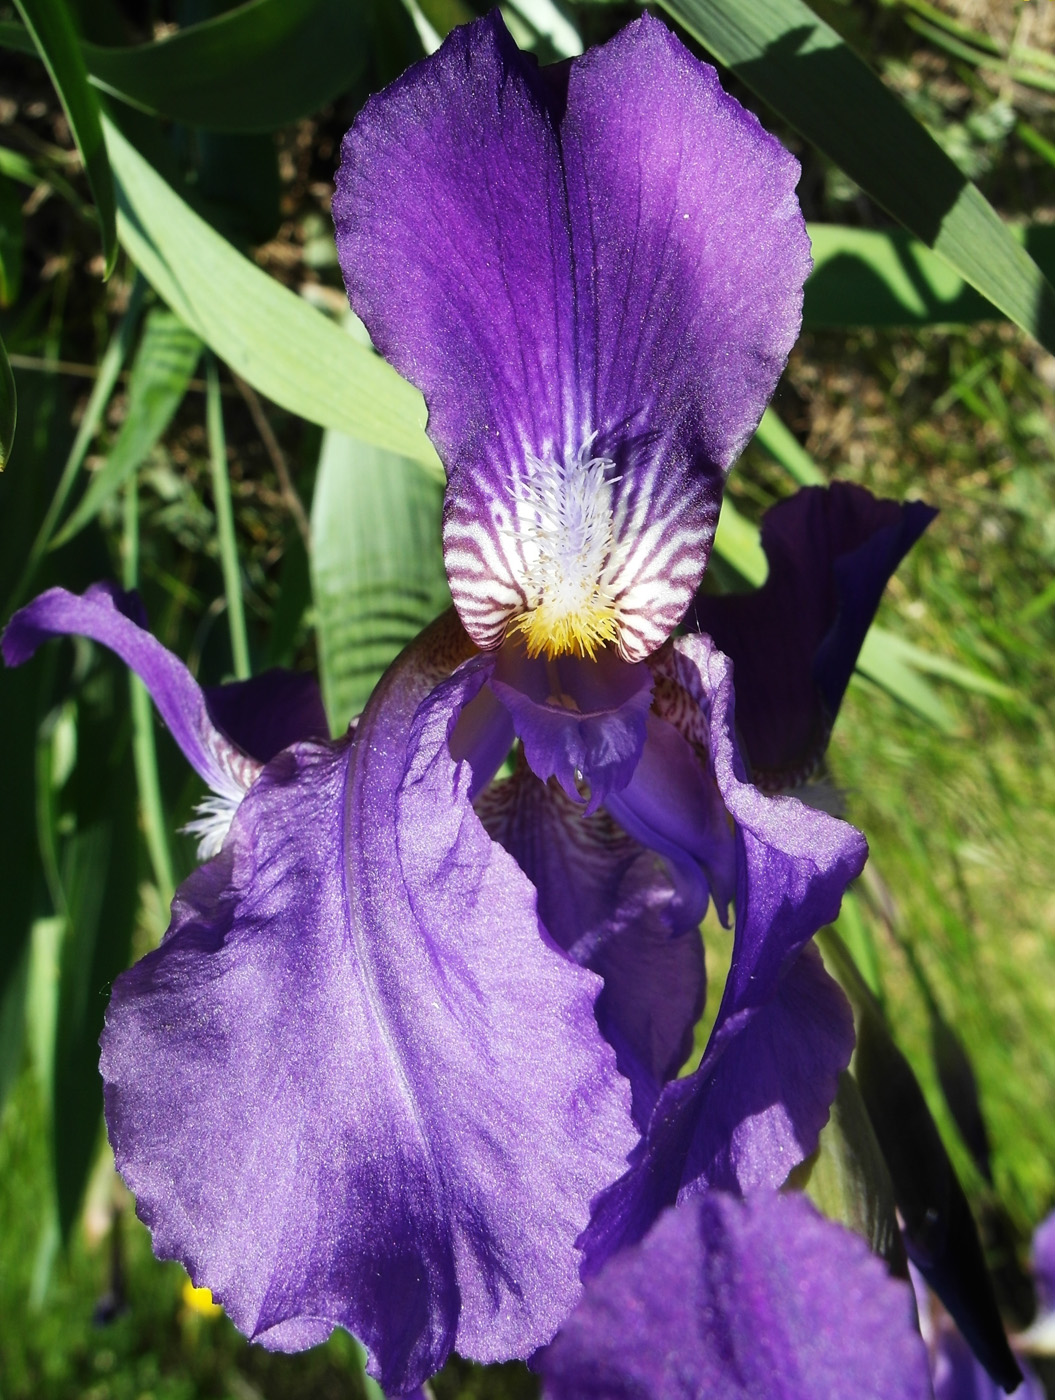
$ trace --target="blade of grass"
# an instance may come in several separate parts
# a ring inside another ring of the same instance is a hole
[[[985,199],[866,64],[801,0],[757,0],[746,6],[739,0],[663,0],[665,6],[704,46],[854,180],[887,211],[953,267],[971,285],[1049,350],[1055,350],[1055,292]]]
[[[946,52],[976,67],[1008,77],[1021,84],[1043,91],[1055,91],[1055,75],[1035,69],[1028,68],[1009,60],[993,57],[947,34],[940,28],[921,19],[910,16],[906,22],[910,28]]]
[[[109,278],[114,268],[118,250],[114,183],[103,135],[98,97],[89,84],[87,68],[71,16],[63,0],[16,0],[16,4],[43,60],[61,101],[84,165],[99,217],[105,261],[105,277]]]
[[[1017,614],[1016,621],[1020,624],[1026,624],[1034,621],[1051,608],[1055,606],[1055,579],[1052,579],[1042,591],[1035,597]]]
[[[22,154],[0,146],[0,174],[27,186],[34,188],[42,184],[47,185],[69,203],[73,209],[80,211],[84,208],[83,201],[72,186],[58,173],[47,165],[39,168]]]
[[[175,882],[158,770],[152,707],[148,692],[139,677],[130,673],[129,680],[133,730],[133,752],[143,828],[149,856],[163,909],[170,904],[175,890]],[[127,590],[137,589],[139,581],[139,533],[138,482],[134,474],[126,484],[124,496],[124,540],[123,585]]]
[[[206,366],[206,418],[219,550],[224,581],[234,673],[238,680],[247,679],[250,675],[249,653],[241,585],[241,577],[234,527],[227,462],[227,455],[218,372],[215,358],[209,354]]]
[[[97,376],[76,435],[48,509],[30,548],[26,563],[5,608],[4,617],[9,616],[25,598],[42,559],[49,548],[54,530],[103,415],[133,341],[145,292],[145,282],[137,275],[132,287],[126,312],[113,335],[100,362]]]
[[[85,527],[138,467],[163,435],[182,401],[201,355],[202,341],[167,309],[155,307],[148,315],[132,369],[128,392],[128,412],[103,467],[91,477],[87,490],[53,541],[53,547],[61,546]]]
[[[874,626],[866,637],[857,660],[857,671],[869,681],[884,690],[902,704],[945,734],[955,733],[955,722],[948,708],[934,689],[907,660],[896,645],[890,642],[894,635]]]
[[[0,172],[0,307],[11,307],[17,302],[21,285],[24,240],[23,231],[22,197],[15,183],[7,176]],[[0,470],[3,465],[2,444],[0,444]]]
[[[1019,698],[1018,693],[1012,688],[994,678],[918,646],[907,639],[878,626],[872,626],[869,635],[873,639],[871,656],[875,656],[877,645],[882,647],[884,661],[888,663],[895,656],[917,671],[950,681],[961,689],[995,699],[1012,702]]]
[[[17,403],[15,383],[10,363],[2,339],[0,339],[0,472],[5,468],[12,448],[17,418]]]
[[[922,18],[940,26],[949,33],[991,54],[999,56],[1000,50],[996,42],[984,34],[973,29],[924,0],[901,0],[901,7],[913,11]]]
[[[1024,144],[1050,164],[1055,166],[1055,145],[1042,136],[1033,126],[1023,120],[1016,122],[1015,131]]]

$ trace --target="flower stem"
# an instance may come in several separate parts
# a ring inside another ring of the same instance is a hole
[[[148,692],[139,677],[130,673],[129,680],[133,730],[133,752],[145,837],[150,859],[163,908],[167,908],[173,897],[175,883],[159,780],[152,709]],[[127,590],[137,587],[139,562],[138,483],[134,474],[126,486],[124,496],[124,544],[123,585]]]
[[[238,679],[247,679],[250,674],[248,644],[234,527],[218,371],[215,359],[210,352],[207,356],[206,415],[219,548],[226,596],[232,655],[235,674]]]
[[[54,534],[58,521],[99,425],[131,346],[138,323],[146,285],[138,272],[133,283],[126,312],[111,339],[104,354],[79,427],[48,509],[30,549],[25,566],[5,609],[5,616],[10,615],[24,600]]]

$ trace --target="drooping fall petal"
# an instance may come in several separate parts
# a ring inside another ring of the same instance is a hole
[[[819,965],[801,962],[800,955],[813,934],[836,916],[845,886],[862,869],[868,848],[859,831],[789,797],[769,798],[747,782],[735,741],[731,664],[705,636],[679,637],[665,663],[670,678],[695,704],[684,712],[699,728],[698,734],[735,829],[736,855],[735,929],[731,965],[717,1019],[700,1067],[690,1076],[665,1086],[629,1172],[599,1201],[584,1242],[591,1272],[621,1247],[642,1238],[664,1208],[709,1186],[776,1187],[814,1147],[839,1077],[853,1050],[853,1025],[843,995]]]
[[[115,652],[143,681],[160,714],[190,764],[215,793],[233,802],[239,800],[260,767],[257,758],[242,750],[213,720],[205,694],[185,665],[146,630],[146,620],[138,597],[102,582],[79,596],[57,587],[44,592],[13,616],[3,635],[3,656],[8,665],[22,664],[48,638],[72,634],[88,637]]]
[[[711,1190],[664,1214],[645,1239],[612,1259],[588,1285],[583,1299],[539,1362],[546,1400],[813,1400],[931,1400],[927,1361],[908,1285],[891,1278],[861,1238],[818,1215],[801,1195],[761,1192],[745,1201]]]
[[[469,804],[470,768],[450,757],[447,735],[487,673],[477,658],[441,679],[469,648],[449,620],[433,629],[387,674],[351,737],[335,744],[295,744],[267,765],[241,804],[222,852],[181,887],[167,939],[116,982],[102,1043],[107,1119],[116,1159],[161,1255],[183,1260],[196,1283],[208,1286],[242,1331],[277,1350],[311,1346],[341,1324],[363,1339],[384,1389],[404,1394],[439,1368],[452,1347],[480,1361],[528,1354],[550,1337],[579,1294],[577,1238],[596,1192],[618,1175],[632,1142],[628,1088],[594,1022],[599,979],[568,961],[540,932],[533,887],[504,850],[490,839]]]
[[[662,1086],[677,1073],[691,1051],[694,1026],[702,1011],[704,995],[703,950],[695,907],[686,907],[662,860],[616,827],[603,811],[589,818],[553,784],[540,784],[522,761],[509,780],[495,785],[477,804],[487,831],[508,850],[537,889],[539,918],[553,939],[578,963],[600,974],[605,984],[597,1005],[598,1026],[616,1052],[618,1068],[631,1081],[635,1122],[644,1129]]]

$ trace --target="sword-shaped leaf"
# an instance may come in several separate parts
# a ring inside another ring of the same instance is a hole
[[[697,40],[864,189],[871,197],[998,308],[1050,350],[1055,350],[1055,294],[1032,258],[1010,233],[988,202],[872,70],[801,0],[663,0],[665,6]]]

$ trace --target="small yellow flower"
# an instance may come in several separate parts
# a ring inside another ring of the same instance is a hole
[[[207,1288],[195,1287],[189,1278],[184,1281],[182,1292],[182,1297],[185,1304],[191,1311],[201,1316],[211,1318],[222,1314],[222,1307],[213,1301],[211,1291]]]

